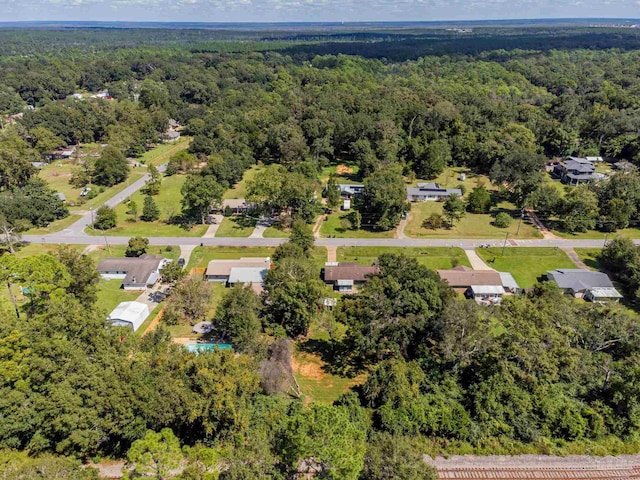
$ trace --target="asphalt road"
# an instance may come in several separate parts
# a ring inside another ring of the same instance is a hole
[[[347,238],[318,238],[314,243],[319,246],[339,246],[414,247],[450,247],[473,248],[485,245],[501,246],[505,243],[503,239],[486,240],[456,239],[374,238],[363,239]],[[84,230],[92,224],[92,212],[88,211],[79,220],[63,231],[46,235],[24,235],[22,240],[32,243],[100,245],[101,244],[120,245],[127,244],[130,237],[101,236],[87,235]],[[280,238],[237,238],[167,237],[148,237],[151,245],[173,245],[236,246],[259,247],[278,246],[288,240]],[[604,246],[605,240],[547,239],[530,239],[528,240],[509,240],[506,246],[535,247],[576,247],[599,248]],[[147,174],[104,203],[113,208],[144,187],[150,176]],[[166,168],[166,163],[158,167],[159,172],[164,172]],[[635,241],[640,245],[640,239]]]

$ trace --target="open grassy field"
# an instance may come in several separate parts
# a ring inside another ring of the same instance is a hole
[[[224,218],[216,233],[215,237],[240,237],[245,238],[250,236],[254,229],[256,221],[251,218],[243,216],[230,216]]]
[[[597,258],[603,249],[597,248],[574,248],[575,251],[583,262],[586,264],[588,268],[595,270],[599,270],[599,263]]]
[[[521,288],[528,288],[533,286],[539,281],[540,277],[548,271],[558,268],[577,268],[564,252],[558,248],[509,247],[504,250],[504,255],[502,255],[502,248],[496,247],[494,248],[479,248],[475,251],[489,266],[499,271],[511,273]]]
[[[187,269],[198,268],[206,268],[210,260],[217,259],[238,259],[242,257],[263,257],[272,256],[276,247],[197,247],[193,251]],[[327,252],[325,247],[315,247],[311,255],[318,268],[324,267],[327,257]]]
[[[126,188],[128,184],[133,183],[142,177],[146,172],[146,167],[131,169],[128,180],[112,187],[102,187],[94,185],[88,185],[93,190],[99,194],[93,199],[83,199],[80,195],[82,188],[77,188],[69,184],[73,169],[75,168],[71,160],[58,160],[47,165],[39,171],[39,176],[54,190],[63,193],[67,199],[71,212],[79,210],[89,210],[89,208],[96,208]],[[80,205],[80,201],[85,202]],[[104,190],[100,193],[101,188]]]
[[[191,137],[184,136],[173,142],[160,144],[154,148],[146,152],[143,156],[135,160],[146,165],[151,164],[158,166],[166,162],[174,155],[179,152],[188,148],[191,141]]]
[[[242,180],[234,186],[226,191],[223,197],[225,199],[242,199],[246,198],[247,194],[246,189],[246,182],[254,178],[257,173],[261,171],[265,168],[263,165],[255,165],[245,171]]]
[[[122,280],[118,279],[110,280],[101,279],[98,285],[98,299],[96,305],[96,307],[106,314],[110,313],[119,303],[127,301],[135,301],[140,294],[140,292],[136,292],[126,291],[120,288],[122,284]]]
[[[326,216],[326,220],[321,223],[320,232],[321,237],[354,238],[394,238],[396,230],[384,231],[376,231],[364,229],[354,230],[350,229],[348,219],[349,212],[342,212],[338,211]]]
[[[22,258],[26,257],[54,252],[60,245],[54,244],[26,243],[21,245],[16,248],[16,255]],[[85,247],[84,245],[67,245],[74,248],[79,251],[83,251]]]
[[[128,208],[124,201],[116,207],[118,222],[115,228],[105,231],[93,231],[90,227],[86,230],[88,234],[115,236],[179,236],[198,237],[203,235],[207,230],[207,225],[197,225],[187,231],[178,225],[168,224],[169,218],[180,213],[180,202],[182,198],[180,190],[186,179],[185,175],[176,175],[163,178],[160,194],[153,197],[160,211],[160,219],[153,222],[145,222],[141,220],[133,221],[132,217],[126,213]],[[138,191],[130,198],[138,205],[138,215],[141,215],[145,196],[142,192]]]
[[[510,213],[514,218],[512,224],[506,228],[499,228],[493,225],[494,217],[490,214],[474,214],[468,213],[459,221],[454,224],[453,228],[445,228],[434,230],[423,227],[421,223],[433,213],[443,214],[443,202],[422,202],[420,203],[413,203],[405,230],[405,234],[410,237],[427,238],[454,238],[485,239],[504,238],[508,232],[510,238],[542,238],[541,234],[530,222],[526,217],[522,222],[518,233],[519,213],[510,203],[503,202],[498,205],[498,210]]]
[[[409,247],[404,248],[400,247],[338,247],[337,252],[337,260],[341,262],[356,262],[362,265],[370,265],[381,255],[386,253],[393,254],[402,254],[411,257],[416,258],[419,263],[426,266],[431,269],[449,269],[459,265],[470,266],[467,256],[461,248],[453,247],[431,247],[427,248]]]

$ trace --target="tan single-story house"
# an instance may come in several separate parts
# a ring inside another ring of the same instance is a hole
[[[228,283],[233,269],[250,269],[267,270],[271,268],[271,259],[268,257],[242,257],[244,258],[229,260],[214,260],[210,261],[205,272],[205,280],[213,282],[221,282]]]
[[[344,293],[349,293],[354,291],[355,287],[363,284],[368,281],[369,277],[378,273],[380,269],[376,266],[363,266],[356,263],[339,262],[327,262],[322,273],[324,282],[333,285],[334,290]]]

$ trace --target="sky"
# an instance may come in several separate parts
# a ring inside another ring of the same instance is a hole
[[[311,22],[396,21],[480,20],[495,19],[560,18],[640,18],[640,0],[0,0],[0,21],[58,20],[117,21],[144,21],[251,22],[280,22],[303,21]]]

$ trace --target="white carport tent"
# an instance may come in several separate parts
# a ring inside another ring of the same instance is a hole
[[[122,302],[110,313],[107,319],[113,326],[131,327],[135,332],[142,325],[150,313],[147,305],[140,302],[130,301],[132,302]]]

